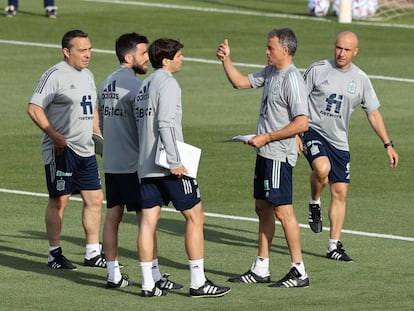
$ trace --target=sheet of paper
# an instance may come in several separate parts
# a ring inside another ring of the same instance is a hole
[[[246,142],[255,136],[257,135],[255,134],[250,134],[248,135],[239,135],[235,136],[230,140],[233,141]]]
[[[178,149],[182,164],[185,166],[188,172],[187,176],[194,178],[196,178],[198,170],[199,163],[201,156],[201,149],[186,143],[178,141],[176,141]],[[159,153],[159,157],[156,161],[156,164],[160,166],[165,168],[170,169],[170,166],[167,160],[165,149],[161,149]]]

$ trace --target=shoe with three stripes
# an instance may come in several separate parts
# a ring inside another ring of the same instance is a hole
[[[230,287],[224,286],[219,286],[214,284],[214,283],[207,279],[205,283],[200,287],[197,289],[190,288],[189,292],[191,297],[198,298],[219,297],[223,296],[230,292],[231,291]]]
[[[285,276],[285,277],[278,281],[269,285],[269,287],[283,288],[304,287],[308,287],[309,285],[309,279],[306,273],[303,277],[295,267],[292,267],[290,271]]]
[[[106,268],[106,266],[107,266],[105,257],[101,254],[89,259],[85,258],[84,261],[84,266],[91,267]]]
[[[341,241],[338,241],[337,244],[337,248],[333,250],[330,253],[328,250],[326,257],[330,259],[341,261],[349,262],[353,262],[353,259],[346,254]]]
[[[58,248],[50,252],[50,254],[53,259],[54,260],[48,261],[48,266],[53,269],[58,269],[73,270],[77,270],[77,267],[70,262],[65,256],[63,256],[61,247]]]
[[[113,289],[117,288],[121,288],[126,287],[132,284],[133,283],[129,282],[129,278],[126,274],[122,274],[121,277],[120,281],[115,283],[116,282],[107,281],[106,287],[109,288]]]
[[[308,218],[308,222],[310,227],[313,232],[318,233],[322,232],[323,227],[322,226],[322,222],[321,209],[319,204],[309,204]]]
[[[152,290],[141,290],[141,296],[144,297],[155,297],[166,296],[168,292],[167,290],[158,288],[156,285],[155,285]]]
[[[243,274],[237,276],[231,277],[227,280],[230,282],[237,283],[270,283],[270,275],[263,277],[260,276],[256,274],[250,269],[250,270]]]
[[[168,279],[170,275],[166,273],[164,274],[163,274],[161,279],[155,283],[158,288],[163,289],[171,290],[172,289],[176,290],[184,288],[182,287],[184,286],[176,282],[169,280]]]

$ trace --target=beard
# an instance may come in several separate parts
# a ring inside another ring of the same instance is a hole
[[[145,68],[141,66],[135,66],[132,68],[136,74],[145,74],[147,72],[146,68]]]

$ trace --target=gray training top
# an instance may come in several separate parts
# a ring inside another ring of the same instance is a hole
[[[250,83],[253,88],[264,87],[257,128],[257,134],[265,133],[279,130],[285,127],[296,117],[302,115],[308,115],[308,111],[306,99],[306,90],[303,78],[295,66],[292,64],[282,70],[277,70],[272,66],[267,66],[259,72],[253,73],[248,75]],[[256,151],[259,155],[266,158],[283,162],[287,162],[294,167],[297,160],[297,148],[295,136],[283,140],[270,142]]]
[[[43,108],[48,118],[55,130],[65,137],[69,148],[82,157],[94,156],[94,144],[92,139],[93,127],[94,111],[96,100],[96,88],[92,72],[88,69],[77,70],[64,61],[62,61],[57,64],[46,71],[42,76],[29,102],[35,104]],[[49,136],[43,132],[42,137],[42,153],[44,164],[49,164],[52,158],[53,143]]]
[[[134,103],[139,141],[139,153],[138,174],[140,178],[157,177],[161,177],[170,175],[170,171],[155,164],[156,155],[161,143],[163,144],[167,155],[167,160],[171,168],[177,168],[182,165],[177,148],[176,141],[184,142],[181,123],[182,119],[181,89],[178,83],[171,73],[163,69],[158,69],[143,81],[143,83]]]
[[[121,66],[104,80],[101,85],[98,94],[98,101],[99,123],[101,131],[104,137],[103,152],[103,169],[105,173],[120,174],[133,173],[137,171],[138,165],[138,137],[133,106],[136,95],[142,83],[136,76],[133,70],[125,66]]]
[[[306,85],[309,96],[309,126],[315,130],[337,149],[349,151],[348,136],[349,122],[352,113],[359,104],[367,115],[379,108],[380,105],[377,96],[371,83],[367,75],[360,69],[356,65],[352,64],[349,70],[341,70],[336,67],[333,59],[316,62],[308,67],[304,75]]]

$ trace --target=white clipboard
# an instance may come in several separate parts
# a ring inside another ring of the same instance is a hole
[[[180,141],[176,141],[177,146],[181,161],[183,165],[184,165],[188,172],[186,175],[193,178],[197,177],[198,168],[201,155],[201,149],[192,145]],[[168,163],[166,153],[164,148],[160,148],[160,149],[156,158],[155,163],[157,165],[165,168],[170,169],[170,164]]]

